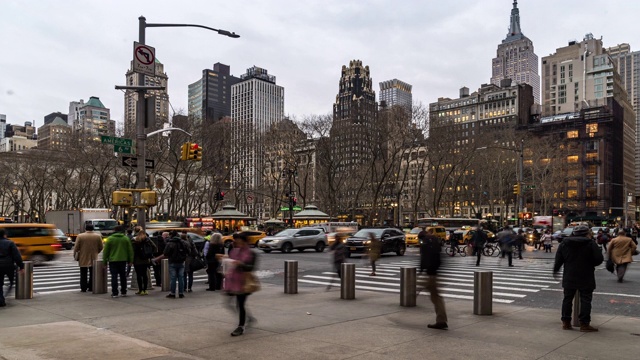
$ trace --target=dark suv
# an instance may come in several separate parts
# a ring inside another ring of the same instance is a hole
[[[347,249],[347,256],[351,258],[351,254],[366,254],[370,241],[370,234],[373,234],[377,239],[381,241],[381,253],[394,252],[399,256],[405,255],[406,248],[405,235],[403,231],[395,228],[366,228],[360,230],[346,240],[345,244]]]

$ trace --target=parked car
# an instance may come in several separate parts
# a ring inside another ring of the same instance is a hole
[[[370,234],[373,234],[377,239],[381,241],[381,253],[394,252],[399,256],[403,256],[406,251],[406,244],[404,232],[396,228],[366,228],[360,230],[346,240],[347,254],[348,258],[353,254],[366,254],[370,241]]]
[[[52,232],[53,232],[53,236],[56,238],[63,249],[69,250],[73,248],[74,244],[72,241],[71,237],[67,236],[61,229],[53,229]]]
[[[560,242],[566,237],[568,237],[572,235],[574,227],[567,227],[561,231],[558,237],[556,237],[556,239],[559,243]]]
[[[328,243],[323,229],[319,227],[315,228],[302,228],[296,229],[294,228],[286,229],[272,236],[267,236],[259,240],[257,247],[266,253],[269,253],[274,250],[278,250],[284,253],[288,253],[295,249],[301,252],[307,249],[315,249],[316,252],[323,252]]]

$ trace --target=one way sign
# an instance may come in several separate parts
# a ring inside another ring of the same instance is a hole
[[[135,167],[137,167],[137,163],[138,159],[134,157],[130,157],[124,156],[122,158],[122,166]],[[145,159],[145,168],[150,169],[154,169],[154,160],[150,159]]]

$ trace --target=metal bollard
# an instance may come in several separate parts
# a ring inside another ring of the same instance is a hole
[[[107,269],[104,265],[103,260],[94,260],[92,266],[93,267],[92,272],[92,294],[103,294],[107,293],[108,284],[107,283]]]
[[[285,279],[284,284],[284,294],[298,294],[298,261],[294,261],[286,260],[284,268],[284,275]]]
[[[476,271],[474,274],[474,298],[473,313],[476,315],[492,315],[492,271]]]
[[[17,279],[15,291],[15,299],[33,299],[33,263],[30,261],[24,261],[24,271],[22,272],[18,271],[17,275]]]
[[[166,292],[166,291],[170,291],[170,286],[171,286],[170,282],[169,265],[168,259],[162,259],[161,262],[161,275],[162,279],[161,284],[161,291]]]
[[[580,290],[577,290],[574,296],[573,302],[572,321],[572,326],[577,327],[581,326],[580,325],[579,316],[581,308],[580,294]]]
[[[417,294],[416,287],[416,280],[417,280],[415,267],[402,267],[400,273],[400,306],[409,307],[415,307]]]
[[[355,299],[355,264],[351,263],[341,263],[341,299]]]

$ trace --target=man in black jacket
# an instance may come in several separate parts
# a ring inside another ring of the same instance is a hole
[[[5,275],[9,276],[10,284],[14,283],[13,282],[16,264],[19,268],[20,272],[24,272],[24,263],[15,243],[5,237],[5,230],[0,228],[0,307],[6,306],[5,299],[3,294],[4,280]]]
[[[436,323],[427,325],[428,328],[439,329],[444,330],[448,328],[445,304],[443,299],[439,292],[436,275],[441,262],[440,256],[441,248],[441,243],[434,233],[435,229],[431,228],[428,232],[423,230],[418,235],[420,246],[420,268],[426,270],[428,277],[426,283],[425,288],[430,294],[430,298],[435,307],[436,317]]]
[[[599,329],[590,326],[591,303],[593,292],[596,288],[595,277],[595,267],[603,262],[602,252],[595,242],[588,236],[592,230],[587,226],[581,225],[575,227],[571,236],[563,239],[558,248],[553,271],[555,275],[564,264],[562,285],[564,289],[564,296],[562,304],[561,318],[564,330],[572,330],[572,302],[577,291],[579,291],[581,309],[579,314],[580,326],[580,332],[593,332]]]

